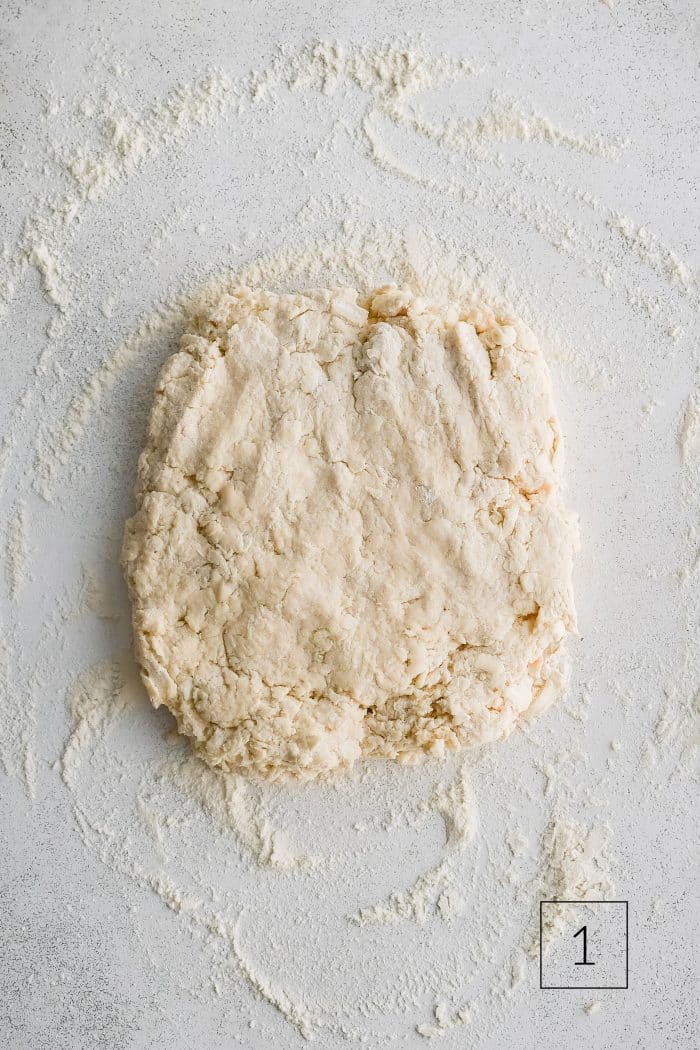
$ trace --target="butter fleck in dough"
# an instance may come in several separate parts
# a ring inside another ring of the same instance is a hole
[[[127,523],[122,556],[132,600],[136,651],[152,703],[167,705],[202,757],[213,766],[263,779],[309,778],[349,768],[363,755],[408,761],[506,737],[519,721],[544,709],[564,687],[564,636],[576,626],[571,581],[578,529],[560,494],[560,447],[547,369],[534,337],[522,323],[482,305],[432,303],[406,289],[386,286],[365,297],[348,288],[279,295],[242,288],[205,302],[161,373],[138,471],[137,512]]]

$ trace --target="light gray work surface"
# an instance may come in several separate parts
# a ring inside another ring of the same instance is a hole
[[[534,1048],[689,1048],[697,1045],[697,911],[693,896],[695,779],[686,771],[698,674],[693,600],[698,588],[692,465],[682,468],[677,439],[685,403],[697,378],[697,99],[698,15],[695,3],[581,0],[570,2],[313,3],[49,2],[1,3],[2,89],[0,108],[0,230],[10,258],[37,196],[71,186],[52,158],[52,142],[81,136],[80,102],[107,82],[137,110],[215,66],[234,78],[268,66],[280,44],[292,53],[315,39],[340,40],[348,51],[407,36],[428,56],[445,51],[473,62],[477,74],[416,101],[432,119],[475,115],[492,106],[491,90],[516,99],[578,135],[628,141],[616,159],[542,142],[503,144],[502,158],[485,159],[477,178],[516,195],[443,196],[373,161],[365,142],[342,130],[359,126],[367,99],[357,87],[328,96],[302,89],[247,111],[242,127],[231,113],[155,155],[85,208],[65,252],[79,292],[49,341],[45,330],[57,317],[32,266],[22,272],[2,323],[0,421],[10,441],[2,490],[2,541],[9,544],[0,600],[0,630],[9,652],[1,702],[4,764],[0,799],[0,1046],[15,1049],[301,1047],[302,1034],[254,989],[258,973],[284,994],[319,1007],[311,1033],[316,1046]],[[370,768],[341,787],[263,790],[257,800],[292,840],[331,859],[312,874],[259,867],[238,838],[191,809],[200,825],[145,832],[152,796],[138,800],[140,768],[165,754],[169,718],[150,709],[142,692],[102,754],[97,739],[80,796],[65,784],[58,763],[71,728],[65,700],[81,674],[101,660],[129,661],[128,607],[116,560],[155,373],[175,337],[168,331],[121,373],[52,479],[50,502],[36,492],[36,436],[58,434],[72,396],[143,315],[197,273],[214,273],[339,229],[348,199],[359,200],[353,222],[428,229],[450,238],[465,255],[484,255],[532,300],[534,315],[560,332],[567,351],[550,360],[566,443],[570,497],[581,518],[582,548],[575,581],[581,638],[571,643],[572,679],[568,700],[475,764],[472,780],[481,829],[454,869],[467,901],[461,915],[358,928],[347,915],[410,885],[444,856],[444,827],[437,814],[383,828],[382,820],[403,803],[418,807],[446,770]],[[522,982],[497,1001],[490,996],[536,918],[540,836],[553,819],[608,829],[614,894],[630,907],[630,988],[625,991],[540,991],[535,959]],[[237,919],[247,976],[229,955],[229,943],[211,944],[149,887],[143,872],[196,892]],[[458,154],[388,126],[385,139],[402,159],[438,180],[475,178]],[[472,1021],[427,1038],[418,1033],[438,1003],[474,1005]],[[648,229],[634,248],[607,222],[615,212]],[[528,844],[523,862],[513,863],[505,839],[513,825],[523,829]],[[23,502],[28,544],[26,572],[14,543]],[[109,602],[86,595],[85,569],[101,577]],[[677,281],[665,245],[692,267],[690,279]],[[480,952],[492,926],[503,931],[502,953]],[[500,898],[489,882],[507,872],[512,880]],[[510,898],[513,915],[490,914]],[[594,209],[570,187],[601,202]],[[33,371],[47,347],[49,366]]]

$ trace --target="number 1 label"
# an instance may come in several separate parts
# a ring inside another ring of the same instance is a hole
[[[587,955],[587,926],[583,925],[574,935],[574,939],[582,934],[583,944],[583,960],[575,962],[575,965],[595,965],[593,962],[588,960]]]

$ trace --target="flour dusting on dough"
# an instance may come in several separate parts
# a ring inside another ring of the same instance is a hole
[[[348,768],[362,755],[412,762],[462,747],[506,738],[520,719],[543,711],[562,690],[565,679],[562,640],[575,626],[571,578],[577,524],[560,497],[561,442],[546,368],[533,334],[519,321],[478,302],[434,303],[405,288],[387,285],[364,296],[342,289],[284,296],[238,288],[205,305],[160,374],[138,478],[136,515],[127,523],[122,556],[133,605],[136,651],[153,705],[165,704],[211,766],[264,779],[309,778]]]

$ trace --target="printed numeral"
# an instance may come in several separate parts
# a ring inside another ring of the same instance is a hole
[[[582,934],[583,946],[583,960],[575,962],[575,965],[596,965],[591,961],[587,959],[587,926],[583,925],[574,935],[574,939]]]

